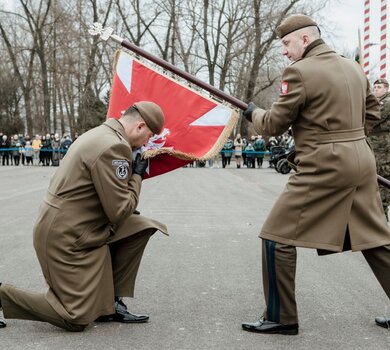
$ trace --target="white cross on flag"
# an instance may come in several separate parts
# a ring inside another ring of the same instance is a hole
[[[144,150],[147,157],[151,157],[147,178],[168,172],[184,165],[193,160],[202,159],[209,159],[217,155],[225,143],[238,119],[238,114],[235,110],[204,96],[143,64],[124,51],[118,51],[114,67],[114,76],[107,118],[119,118],[123,112],[137,101],[153,101],[161,107],[165,116],[164,128],[162,133],[151,138]]]

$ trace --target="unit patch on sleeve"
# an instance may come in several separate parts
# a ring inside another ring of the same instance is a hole
[[[112,165],[116,167],[116,175],[119,179],[124,180],[122,179],[127,179],[129,172],[129,164],[127,160],[113,160],[112,163]]]
[[[281,82],[280,93],[283,95],[288,93],[288,82],[284,81]]]

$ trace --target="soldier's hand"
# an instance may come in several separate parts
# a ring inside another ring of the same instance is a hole
[[[249,102],[247,109],[243,112],[244,117],[250,122],[252,122],[252,114],[254,110],[258,108],[253,102]]]
[[[138,153],[135,160],[133,164],[133,173],[140,175],[142,178],[143,180],[144,176],[144,175],[148,166],[148,159],[142,159],[141,155],[142,154]]]

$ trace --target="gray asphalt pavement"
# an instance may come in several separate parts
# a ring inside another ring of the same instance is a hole
[[[0,349],[257,349],[390,349],[390,332],[375,325],[373,317],[385,313],[390,314],[390,302],[380,287],[360,253],[348,253],[319,257],[314,250],[298,249],[297,298],[300,317],[300,332],[298,336],[262,335],[241,331],[241,321],[255,321],[261,315],[264,304],[261,283],[261,242],[258,235],[261,226],[288,178],[270,169],[230,169],[214,168],[183,168],[168,174],[145,181],[139,207],[142,214],[160,220],[168,225],[170,238],[158,233],[153,236],[146,249],[137,282],[135,299],[124,299],[133,313],[149,313],[151,322],[145,324],[129,325],[115,323],[103,324],[93,323],[84,333],[69,333],[48,324],[28,321],[8,320],[8,327],[0,330]],[[47,290],[32,244],[32,229],[39,206],[55,168],[33,167],[0,167],[0,281],[39,292]]]

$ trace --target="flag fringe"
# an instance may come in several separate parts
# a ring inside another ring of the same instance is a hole
[[[220,152],[233,130],[233,129],[239,118],[238,112],[234,111],[233,110],[233,114],[224,129],[217,141],[214,145],[206,154],[201,157],[199,157],[191,153],[186,153],[179,151],[174,150],[169,147],[163,147],[159,149],[153,150],[148,150],[143,153],[143,158],[147,159],[152,158],[158,155],[162,154],[166,154],[184,160],[192,161],[199,160],[203,161],[215,158]]]

